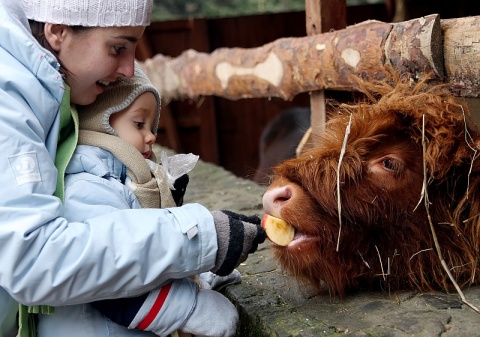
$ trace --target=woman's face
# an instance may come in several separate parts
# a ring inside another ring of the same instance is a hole
[[[103,92],[106,85],[113,82],[122,77],[132,77],[134,72],[135,50],[138,42],[144,33],[145,27],[106,27],[89,29],[76,32],[63,25],[66,29],[57,35],[58,39],[56,46],[57,57],[66,70],[66,81],[71,89],[71,102],[77,104],[84,105],[92,103],[96,100],[97,96]]]

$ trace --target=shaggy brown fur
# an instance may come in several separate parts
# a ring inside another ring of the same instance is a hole
[[[324,281],[332,293],[343,296],[350,289],[370,288],[431,290],[440,288],[451,289],[452,285],[440,262],[434,243],[422,194],[425,162],[427,173],[427,192],[430,214],[443,257],[458,284],[462,287],[479,282],[480,216],[480,162],[476,157],[479,148],[480,136],[470,123],[467,128],[468,108],[439,86],[429,86],[427,80],[414,84],[394,76],[394,87],[384,83],[373,85],[365,83],[368,101],[357,105],[342,105],[327,123],[325,133],[319,138],[315,148],[276,167],[272,181],[263,199],[265,212],[284,219],[297,229],[295,240],[287,247],[274,246],[275,253],[282,266],[299,280],[306,280],[321,289],[320,282]],[[350,131],[339,173],[342,229],[339,238],[339,226],[337,188],[337,168],[346,130],[351,116]],[[422,136],[426,143],[425,157],[422,150]],[[422,130],[423,117],[425,128],[424,134]]]

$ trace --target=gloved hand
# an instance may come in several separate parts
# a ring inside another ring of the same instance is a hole
[[[176,179],[173,185],[175,189],[171,191],[172,196],[177,206],[181,206],[183,204],[183,200],[186,190],[187,186],[189,182],[189,178],[188,174],[185,174]]]
[[[218,275],[225,276],[229,274],[241,263],[247,259],[249,253],[253,253],[257,248],[259,243],[263,243],[266,238],[265,230],[261,226],[261,219],[257,216],[247,216],[229,211],[212,211],[217,234],[218,249],[215,266],[211,271]]]
[[[208,290],[200,289],[197,296],[197,302],[191,314],[184,324],[179,330],[185,333],[189,333],[197,336],[220,337],[229,337],[235,335],[237,325],[239,318],[238,313],[234,305],[223,295],[213,290]]]
[[[241,282],[241,275],[238,270],[234,269],[233,272],[225,276],[220,276],[211,272],[205,272],[198,275],[198,280],[200,284],[201,289],[211,289],[217,291],[222,291],[225,287],[229,285],[240,284]]]

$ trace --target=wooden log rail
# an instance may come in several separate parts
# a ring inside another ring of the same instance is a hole
[[[257,97],[278,97],[289,101],[298,93],[319,90],[356,90],[355,78],[359,76],[365,79],[380,79],[384,77],[388,66],[414,77],[419,77],[430,71],[439,80],[449,83],[455,95],[467,97],[480,97],[480,16],[441,20],[436,14],[399,23],[387,23],[376,21],[368,21],[340,30],[298,38],[282,38],[257,48],[220,48],[209,54],[188,50],[174,59],[160,54],[146,60],[142,65],[146,73],[166,100],[190,98],[195,99],[201,96],[214,95],[233,100]]]

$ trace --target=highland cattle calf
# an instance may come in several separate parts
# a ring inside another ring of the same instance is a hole
[[[320,289],[326,285],[332,294],[343,296],[350,290],[363,289],[416,289],[423,291],[441,288],[452,289],[452,283],[441,261],[461,288],[480,281],[480,161],[478,157],[480,134],[470,122],[467,107],[440,86],[429,85],[426,79],[416,83],[393,76],[394,80],[375,84],[365,83],[366,100],[352,105],[340,105],[327,121],[325,133],[318,137],[314,148],[275,167],[271,182],[263,197],[264,213],[283,219],[295,228],[294,240],[286,246],[273,245],[275,255],[284,269],[299,280],[308,282]]]

